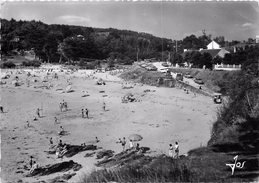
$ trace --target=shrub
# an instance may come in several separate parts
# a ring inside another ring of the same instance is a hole
[[[41,62],[37,60],[32,60],[34,61],[24,61],[23,60],[22,65],[28,67],[32,66],[35,67],[39,67],[41,64]]]
[[[1,68],[14,68],[16,66],[12,61],[8,61],[6,62],[5,62],[1,64]]]
[[[36,67],[40,67],[41,66],[41,62],[37,60],[34,60],[32,64],[32,66]]]

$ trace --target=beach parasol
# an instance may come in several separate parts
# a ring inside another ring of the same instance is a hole
[[[136,134],[133,134],[128,137],[128,138],[133,141],[140,141],[144,138],[140,135]]]

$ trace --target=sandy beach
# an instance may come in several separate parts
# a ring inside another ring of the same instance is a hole
[[[93,75],[98,78],[102,78],[106,81],[106,85],[96,85],[96,79],[89,78],[85,78],[83,73],[77,72],[73,74],[67,75],[58,72],[59,80],[52,79],[53,88],[49,90],[41,87],[32,87],[44,85],[40,82],[43,73],[35,74],[39,77],[30,77],[31,83],[31,87],[27,87],[27,83],[17,87],[10,84],[13,79],[16,75],[12,74],[10,78],[5,80],[7,84],[1,86],[1,104],[4,108],[4,112],[1,116],[1,172],[2,182],[18,182],[19,179],[25,182],[34,182],[42,180],[46,181],[64,173],[57,173],[46,176],[32,177],[28,178],[23,176],[29,172],[21,168],[25,165],[29,165],[30,156],[33,156],[42,166],[72,159],[83,166],[69,182],[77,182],[83,174],[95,169],[96,156],[90,157],[84,157],[87,151],[82,152],[70,158],[57,159],[54,155],[50,155],[45,152],[49,149],[49,139],[53,137],[55,145],[61,138],[64,143],[79,145],[83,142],[87,144],[95,144],[98,148],[95,152],[105,149],[115,151],[117,154],[123,150],[121,144],[117,143],[118,139],[125,137],[128,141],[128,136],[132,134],[140,134],[144,139],[138,143],[142,146],[150,148],[149,155],[155,155],[163,153],[168,155],[168,147],[170,143],[179,142],[180,148],[180,154],[184,154],[192,149],[205,145],[210,137],[210,132],[213,122],[216,118],[217,105],[213,104],[212,99],[198,94],[195,98],[193,93],[186,94],[184,91],[177,88],[165,88],[149,86],[145,85],[141,86],[137,85],[130,89],[122,89],[121,79],[116,76],[112,76],[107,73],[97,73]],[[129,103],[122,103],[122,97],[129,92],[133,94],[139,102]],[[71,78],[73,92],[67,93],[63,93],[57,88],[64,89],[68,86],[67,79]],[[68,104],[68,111],[60,112],[59,104],[64,99]],[[42,109],[41,113],[42,117],[35,121],[32,120],[37,108]],[[89,119],[81,117],[81,108],[88,108],[89,112]],[[68,133],[60,138],[57,134],[61,125]],[[24,74],[18,74],[19,79],[25,82],[27,76]],[[106,112],[102,108],[103,102],[106,102]],[[98,137],[101,142],[95,143],[95,137]],[[26,128],[26,121],[29,121],[30,127]],[[57,117],[58,123],[54,123],[54,117]],[[127,141],[126,147],[129,148],[129,142]],[[152,92],[143,92],[148,89]],[[33,82],[36,78],[37,82]]]

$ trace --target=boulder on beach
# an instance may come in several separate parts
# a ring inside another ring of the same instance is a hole
[[[83,151],[93,150],[97,150],[97,146],[93,145],[87,145],[83,146],[75,145],[71,145],[67,144],[66,147],[67,147],[67,151],[63,156],[67,157],[71,157]],[[56,149],[54,147],[53,149],[49,151],[45,151],[49,154],[54,154],[56,153]]]
[[[150,161],[151,158],[147,156],[144,155],[144,153],[150,148],[146,147],[143,147],[141,151],[127,150],[114,155],[114,156],[109,158],[107,157],[95,164],[98,167],[103,167],[107,168],[111,167],[127,165],[128,164],[132,164],[136,163],[140,161],[146,161],[146,160]]]
[[[114,151],[110,150],[101,150],[103,151],[99,151],[97,154],[97,158],[95,159],[100,159],[104,157],[112,157],[114,155]]]
[[[67,153],[65,155],[66,157],[70,157],[74,156],[74,155],[79,153],[79,152],[91,150],[94,151],[92,150],[97,150],[97,146],[93,145],[80,146],[76,145],[69,145],[67,149]]]
[[[47,175],[59,172],[63,172],[68,171],[72,169],[72,170],[77,171],[82,168],[82,165],[81,165],[77,163],[72,160],[64,162],[63,162],[51,165],[46,165],[46,166],[35,169],[32,173],[27,174],[26,177],[30,177],[38,175],[39,176]]]

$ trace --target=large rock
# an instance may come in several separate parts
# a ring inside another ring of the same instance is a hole
[[[70,161],[58,163],[53,165],[47,165],[34,170],[33,172],[27,175],[26,176],[26,177],[30,177],[38,175],[39,176],[47,175],[59,172],[64,172],[68,171],[72,169],[75,171],[77,171],[82,168],[82,165],[81,165],[77,163],[72,160],[70,160]]]

